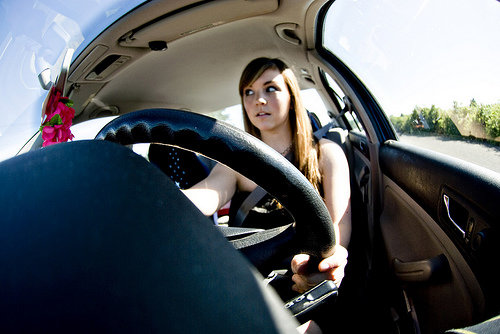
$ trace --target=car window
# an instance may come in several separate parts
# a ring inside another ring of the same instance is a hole
[[[328,84],[328,87],[332,93],[332,94],[336,99],[341,109],[346,111],[343,115],[349,126],[349,129],[357,131],[365,135],[365,131],[362,125],[357,116],[355,111],[352,107],[346,109],[345,101],[347,97],[343,91],[338,85],[334,79],[326,72],[322,72]]]
[[[70,128],[74,136],[74,140],[81,140],[94,139],[98,132],[108,123],[118,116],[110,116],[108,117],[103,117],[90,120],[81,123],[75,124]]]
[[[144,0],[74,1],[50,1],[24,0],[22,1],[1,1],[0,6],[0,72],[2,76],[0,83],[0,90],[5,98],[0,100],[0,161],[15,155],[38,129],[40,125],[41,110],[47,91],[42,88],[38,76],[43,72],[51,82],[55,81],[60,71],[65,49],[75,49],[74,58],[105,28],[139,4]]]
[[[497,63],[500,56],[500,2],[489,0],[467,1],[463,0],[421,1],[403,2],[395,0],[378,1],[358,0],[336,0],[326,13],[322,45],[347,65],[369,89],[391,121],[402,142],[406,142],[453,156],[496,171],[500,173],[500,79],[500,68]]]
[[[309,88],[311,89],[302,90],[301,95],[304,106],[308,111],[315,114],[319,119],[322,125],[326,125],[331,120],[329,116],[328,111],[321,97],[315,88]]]
[[[241,104],[236,105],[227,107],[223,109],[210,113],[209,117],[210,116],[217,119],[228,123],[243,130],[244,128],[244,123]]]

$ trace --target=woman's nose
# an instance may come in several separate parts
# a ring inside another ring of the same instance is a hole
[[[267,101],[263,95],[259,95],[257,98],[256,102],[258,103],[256,104],[266,104],[267,102]]]

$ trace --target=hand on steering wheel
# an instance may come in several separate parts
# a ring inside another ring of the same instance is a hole
[[[344,276],[344,270],[347,263],[348,254],[347,249],[340,245],[336,245],[333,250],[333,254],[325,258],[318,264],[317,268],[309,268],[309,264],[310,256],[306,254],[299,254],[294,256],[291,264],[293,273],[292,280],[296,283],[292,286],[292,290],[302,293],[315,286],[325,280],[332,280],[339,286]]]

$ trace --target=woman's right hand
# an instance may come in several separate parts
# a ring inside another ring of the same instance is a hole
[[[292,286],[292,290],[302,293],[315,286],[325,280],[332,280],[339,286],[345,274],[345,267],[347,263],[348,251],[342,246],[338,245],[334,247],[332,255],[325,258],[319,263],[317,268],[309,268],[309,263],[310,256],[306,254],[298,254],[294,256],[291,263],[291,267],[294,274],[291,279],[296,283]]]

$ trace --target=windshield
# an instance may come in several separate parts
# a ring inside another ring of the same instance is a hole
[[[40,127],[42,103],[47,93],[41,86],[38,76],[44,69],[50,69],[50,80],[55,81],[60,69],[65,50],[71,48],[76,50],[75,56],[79,54],[100,32],[126,13],[144,1],[138,0],[120,0],[58,1],[21,0],[17,1],[0,1],[0,72],[2,76],[0,83],[0,161],[15,155],[23,145]]]

